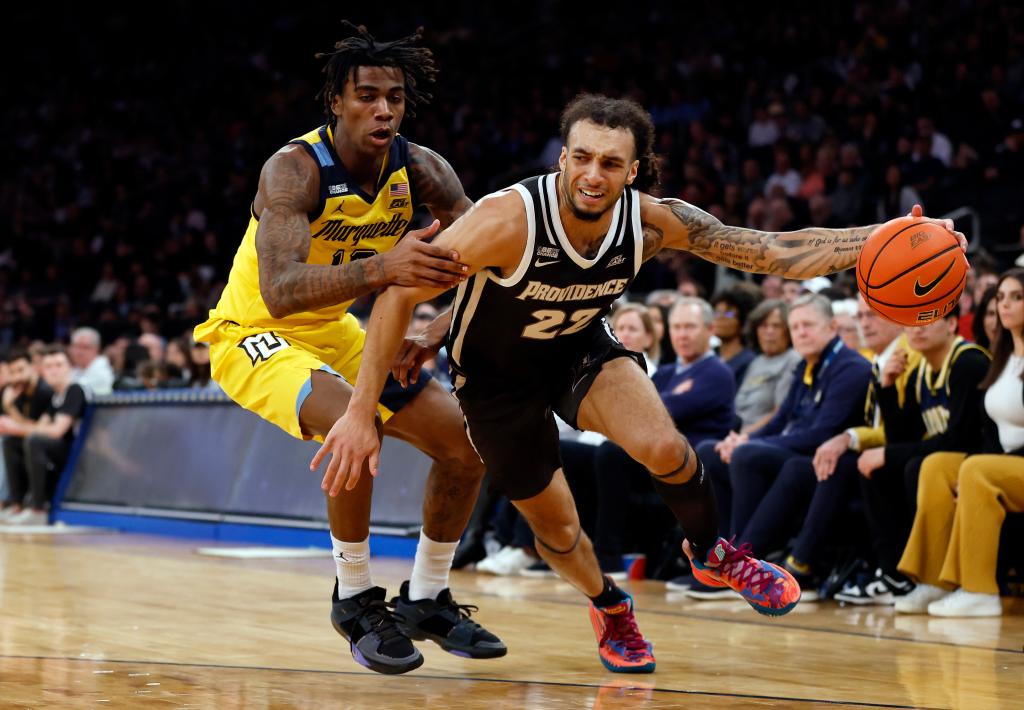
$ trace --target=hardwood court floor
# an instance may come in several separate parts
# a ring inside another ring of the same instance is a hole
[[[82,536],[0,535],[0,707],[197,708],[539,708],[877,707],[977,708],[1024,707],[1024,602],[1003,600],[1008,614],[1000,619],[957,620],[895,616],[891,608],[853,609],[807,602],[782,619],[766,620],[740,601],[694,602],[666,594],[660,582],[631,583],[643,631],[655,644],[659,670],[653,675],[629,677],[605,672],[598,660],[582,597],[562,582],[454,573],[452,581],[458,601],[480,605],[479,619],[508,643],[510,655],[493,661],[471,661],[451,656],[424,643],[425,666],[400,678],[376,675],[356,665],[327,621],[333,562],[328,558],[297,560],[238,560],[197,556],[195,542],[114,534]],[[395,590],[412,562],[377,559],[374,580]]]

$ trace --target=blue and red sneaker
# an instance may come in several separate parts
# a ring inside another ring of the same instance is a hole
[[[650,673],[654,671],[656,663],[652,651],[652,645],[645,640],[639,630],[633,610],[633,598],[627,594],[625,601],[606,607],[597,608],[592,602],[589,606],[589,614],[599,645],[598,649],[602,664],[610,671],[621,673]]]
[[[778,566],[752,557],[750,545],[746,543],[737,548],[722,537],[709,549],[706,560],[696,560],[687,540],[683,542],[683,550],[689,559],[694,577],[700,582],[711,587],[729,587],[736,591],[759,613],[775,616],[786,614],[794,608],[800,599],[801,593],[799,585],[790,573]]]

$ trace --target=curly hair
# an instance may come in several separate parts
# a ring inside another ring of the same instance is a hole
[[[344,25],[354,30],[357,34],[336,42],[334,51],[315,54],[317,59],[329,58],[323,70],[327,80],[316,98],[323,98],[327,118],[333,126],[336,118],[330,108],[334,96],[343,92],[345,83],[358,67],[393,67],[402,70],[405,84],[405,97],[408,115],[415,116],[415,107],[429,103],[433,96],[425,90],[425,86],[435,82],[437,71],[431,50],[417,45],[422,37],[423,29],[419,28],[411,35],[388,42],[377,41],[363,25],[357,25],[343,19]]]
[[[578,121],[588,120],[598,125],[613,128],[625,127],[633,134],[636,159],[639,160],[639,168],[632,186],[647,193],[659,183],[659,161],[654,152],[655,129],[650,114],[636,102],[630,99],[616,99],[597,94],[583,93],[574,98],[566,107],[561,115],[560,130],[563,143],[567,143],[570,130]]]

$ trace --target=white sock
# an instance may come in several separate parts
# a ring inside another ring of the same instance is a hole
[[[360,542],[346,542],[338,540],[331,535],[334,558],[336,563],[339,590],[338,593],[339,599],[345,599],[356,595],[373,587],[370,575],[369,562],[370,554],[368,538]]]
[[[436,542],[427,537],[421,528],[420,535],[409,585],[409,600],[435,599],[440,592],[448,586],[448,578],[458,541],[452,542]]]

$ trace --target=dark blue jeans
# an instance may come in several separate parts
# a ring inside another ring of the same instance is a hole
[[[786,461],[739,536],[740,540],[750,543],[757,554],[765,554],[786,544],[792,534],[799,530],[792,551],[794,557],[802,563],[813,563],[835,520],[839,518],[853,497],[857,495],[857,453],[849,452],[839,458],[834,474],[820,483],[815,476],[811,457],[802,456],[791,458]]]

